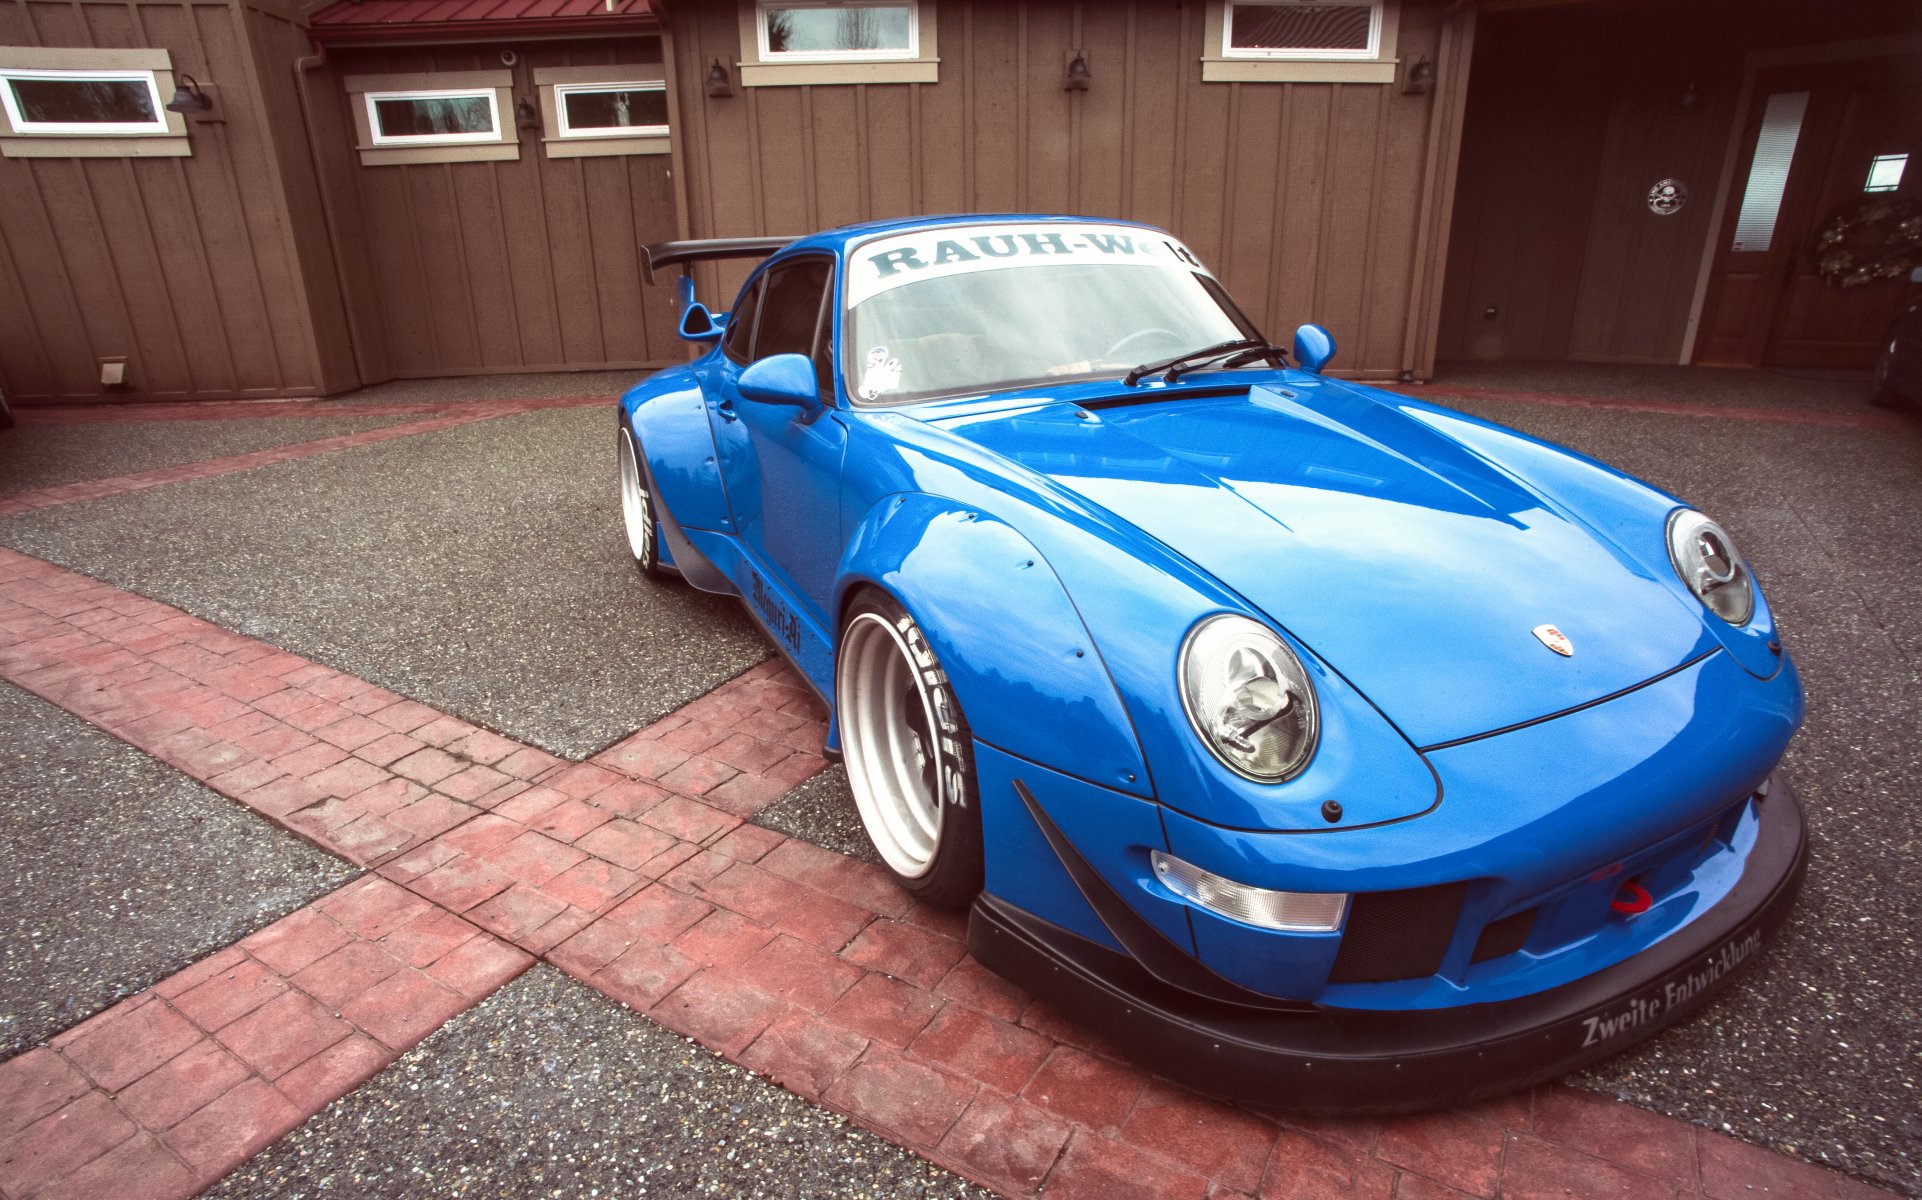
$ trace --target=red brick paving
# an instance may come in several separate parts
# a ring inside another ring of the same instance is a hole
[[[1850,1178],[1596,1096],[1555,1087],[1446,1113],[1392,1119],[1314,1120],[1224,1106],[1147,1075],[1076,1026],[966,958],[960,921],[918,906],[875,867],[748,825],[704,796],[737,776],[799,780],[820,769],[821,716],[785,667],[764,663],[584,764],[570,764],[366,684],[37,560],[0,549],[0,674],[152,752],[172,754],[190,774],[374,873],[0,1067],[0,1189],[10,1198],[113,1193],[112,1181],[137,1179],[154,1195],[188,1195],[389,1062],[401,1051],[541,957],[616,999],[939,1163],[1011,1195],[1205,1197],[1709,1196],[1881,1196]],[[392,731],[372,741],[272,739],[294,716],[321,714],[314,728],[363,731],[350,712]],[[465,800],[433,790],[479,766],[515,783]],[[217,725],[252,743],[219,742]]]
[[[51,1043],[0,1065],[0,1192],[16,1200],[58,1195],[185,1197],[203,1189],[305,1118],[371,1076],[448,1018],[473,1004],[534,960],[452,916],[431,911],[407,890],[369,875],[60,1035]],[[493,969],[472,971],[477,952],[493,956]],[[433,936],[425,940],[401,935],[424,922]]]

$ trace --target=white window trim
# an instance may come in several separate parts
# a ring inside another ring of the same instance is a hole
[[[359,160],[366,167],[436,163],[518,160],[520,153],[520,130],[502,118],[514,114],[513,75],[509,69],[470,71],[437,71],[343,77],[341,83],[349,98]],[[377,139],[374,106],[361,98],[372,93],[376,99],[476,95],[491,91],[490,109],[495,131],[491,134],[403,135]]]
[[[1383,0],[1224,0],[1220,52],[1224,59],[1280,60],[1291,61],[1372,61],[1379,58],[1383,20]],[[1232,16],[1235,7],[1264,8],[1298,7],[1305,3],[1333,4],[1343,7],[1362,7],[1365,2],[1370,11],[1368,45],[1361,49],[1264,48],[1235,47],[1232,43]]]
[[[503,142],[500,107],[497,92],[494,88],[458,88],[453,89],[373,91],[363,93],[372,145],[386,147],[414,147]],[[386,135],[381,130],[377,106],[380,101],[428,99],[441,98],[483,98],[487,101],[491,122],[491,129],[479,132],[412,135]]]
[[[940,81],[936,20],[936,0],[906,0],[914,7],[911,23],[915,52],[910,58],[899,51],[884,51],[885,57],[873,57],[874,52],[852,52],[829,57],[786,53],[770,56],[763,55],[765,31],[762,19],[762,0],[737,0],[740,58],[737,64],[739,81],[742,87],[933,83]]]
[[[9,158],[187,157],[193,154],[185,116],[166,110],[159,100],[172,94],[175,80],[169,51],[161,48],[102,49],[0,46],[0,73],[18,77],[105,78],[128,76],[150,79],[151,94],[156,98],[157,122],[76,123],[34,122],[21,126],[17,104],[0,103],[0,155]],[[11,102],[11,88],[0,84],[0,92]],[[211,95],[215,88],[210,84],[204,88]]]
[[[659,91],[665,99],[666,86],[664,81],[631,80],[562,84],[553,84],[556,136],[564,139],[662,137],[669,135],[668,124],[598,127],[575,129],[569,123],[565,97],[574,94],[616,91]]]
[[[676,97],[667,87],[663,63],[645,61],[584,66],[535,67],[534,74],[542,117],[542,150],[547,158],[572,158],[635,155],[671,155],[673,148],[671,135]],[[576,130],[566,127],[563,94],[617,89],[661,89],[666,93],[669,117],[666,125]]]
[[[15,132],[24,135],[103,137],[147,135],[164,135],[172,133],[154,70],[73,70],[0,68],[0,100]],[[151,121],[129,122],[45,122],[28,120],[20,110],[11,82],[16,79],[79,82],[139,82],[145,84],[155,116]]]
[[[1238,50],[1228,54],[1229,11],[1234,0],[1207,0],[1202,74],[1203,82],[1256,82],[1357,83],[1394,84],[1399,68],[1397,49],[1401,0],[1375,0],[1371,24],[1371,52],[1364,55],[1351,51],[1260,51]]]
[[[864,63],[869,62],[912,62],[920,57],[919,6],[912,0],[850,0],[846,4],[829,0],[756,0],[755,19],[758,58],[760,62],[770,64]],[[772,51],[769,44],[767,14],[770,4],[780,7],[840,10],[884,7],[909,9],[908,44],[905,48],[895,47],[865,50],[821,51]]]

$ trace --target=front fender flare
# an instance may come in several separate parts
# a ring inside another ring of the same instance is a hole
[[[1151,799],[1153,790],[1138,739],[1101,654],[1061,581],[1033,543],[1005,522],[955,501],[924,493],[899,493],[878,500],[854,527],[837,574],[835,612],[843,611],[852,593],[865,583],[885,589],[914,615],[944,668],[976,737],[1009,753],[1104,786]]]

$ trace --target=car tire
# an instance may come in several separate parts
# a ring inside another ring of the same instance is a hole
[[[848,778],[868,837],[899,885],[932,907],[955,910],[965,908],[981,890],[984,871],[983,839],[969,728],[951,684],[914,618],[889,595],[869,588],[854,600],[843,623],[836,658],[836,715]]]
[[[647,484],[647,479],[640,469],[640,446],[631,431],[623,427],[618,431],[620,490],[623,526],[629,550],[636,567],[645,576],[655,579],[669,578],[671,573],[660,561],[660,525]]]

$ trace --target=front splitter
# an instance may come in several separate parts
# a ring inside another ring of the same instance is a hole
[[[969,949],[978,960],[1120,1047],[1145,1066],[1196,1090],[1239,1102],[1315,1113],[1351,1114],[1413,1111],[1468,1102],[1551,1080],[1645,1039],[1694,1013],[1770,944],[1792,907],[1806,867],[1806,830],[1799,802],[1779,777],[1758,807],[1758,834],[1742,877],[1720,902],[1664,940],[1617,965],[1548,991],[1517,999],[1443,1009],[1384,1011],[1326,1008],[1306,1013],[1261,1011],[1202,997],[1156,980],[1135,961],[986,894],[976,901],[970,918]]]

